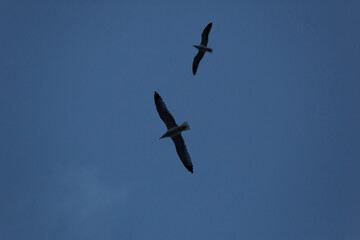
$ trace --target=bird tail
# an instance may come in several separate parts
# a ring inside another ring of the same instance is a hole
[[[185,122],[180,126],[182,132],[183,131],[190,130],[190,127],[187,121]]]

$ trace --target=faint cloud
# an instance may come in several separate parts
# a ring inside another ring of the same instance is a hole
[[[77,219],[80,221],[87,219],[96,219],[100,216],[107,218],[109,213],[116,211],[121,211],[126,205],[130,196],[131,184],[126,183],[119,186],[115,184],[109,184],[102,180],[98,168],[87,166],[82,168],[72,169],[68,169],[60,171],[57,174],[58,187],[60,191],[61,195],[58,200],[58,205],[66,215],[70,214],[72,219]]]

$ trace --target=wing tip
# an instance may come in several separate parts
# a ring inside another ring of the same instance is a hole
[[[192,70],[194,77],[196,75],[197,69],[194,65]]]
[[[157,93],[159,92],[154,91],[154,98],[156,102],[160,97],[161,96]]]
[[[206,26],[207,27],[205,28],[210,30],[212,26],[212,22],[211,22]]]

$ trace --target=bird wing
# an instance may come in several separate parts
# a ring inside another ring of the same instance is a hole
[[[202,36],[201,46],[202,45],[207,46],[208,40],[208,36],[212,26],[212,22],[210,23],[209,23],[203,31]]]
[[[154,98],[156,106],[157,111],[160,117],[166,125],[168,129],[172,128],[177,126],[176,121],[168,110],[160,95],[155,91],[154,96]]]
[[[192,174],[193,172],[193,167],[190,156],[187,150],[184,140],[181,135],[182,134],[180,134],[173,137],[172,138],[173,141],[175,145],[177,153],[180,158],[182,162],[188,171],[189,170]]]
[[[199,63],[203,57],[205,53],[205,52],[199,50],[197,55],[194,57],[193,64],[193,72],[194,76],[196,74]]]

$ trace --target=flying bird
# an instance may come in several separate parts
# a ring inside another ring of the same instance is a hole
[[[188,152],[183,138],[182,137],[181,132],[186,130],[190,130],[190,126],[189,126],[188,122],[184,122],[182,125],[178,126],[175,120],[167,108],[160,95],[155,91],[154,96],[155,103],[157,111],[160,117],[166,125],[168,130],[160,139],[168,137],[171,137],[175,145],[177,153],[187,170],[193,173],[193,167],[190,156]]]
[[[197,55],[194,57],[193,64],[193,72],[194,76],[196,74],[199,63],[203,57],[206,51],[212,53],[213,49],[207,47],[208,40],[208,36],[212,26],[212,22],[210,23],[209,23],[203,31],[202,36],[201,44],[199,45],[192,45],[199,50]]]

